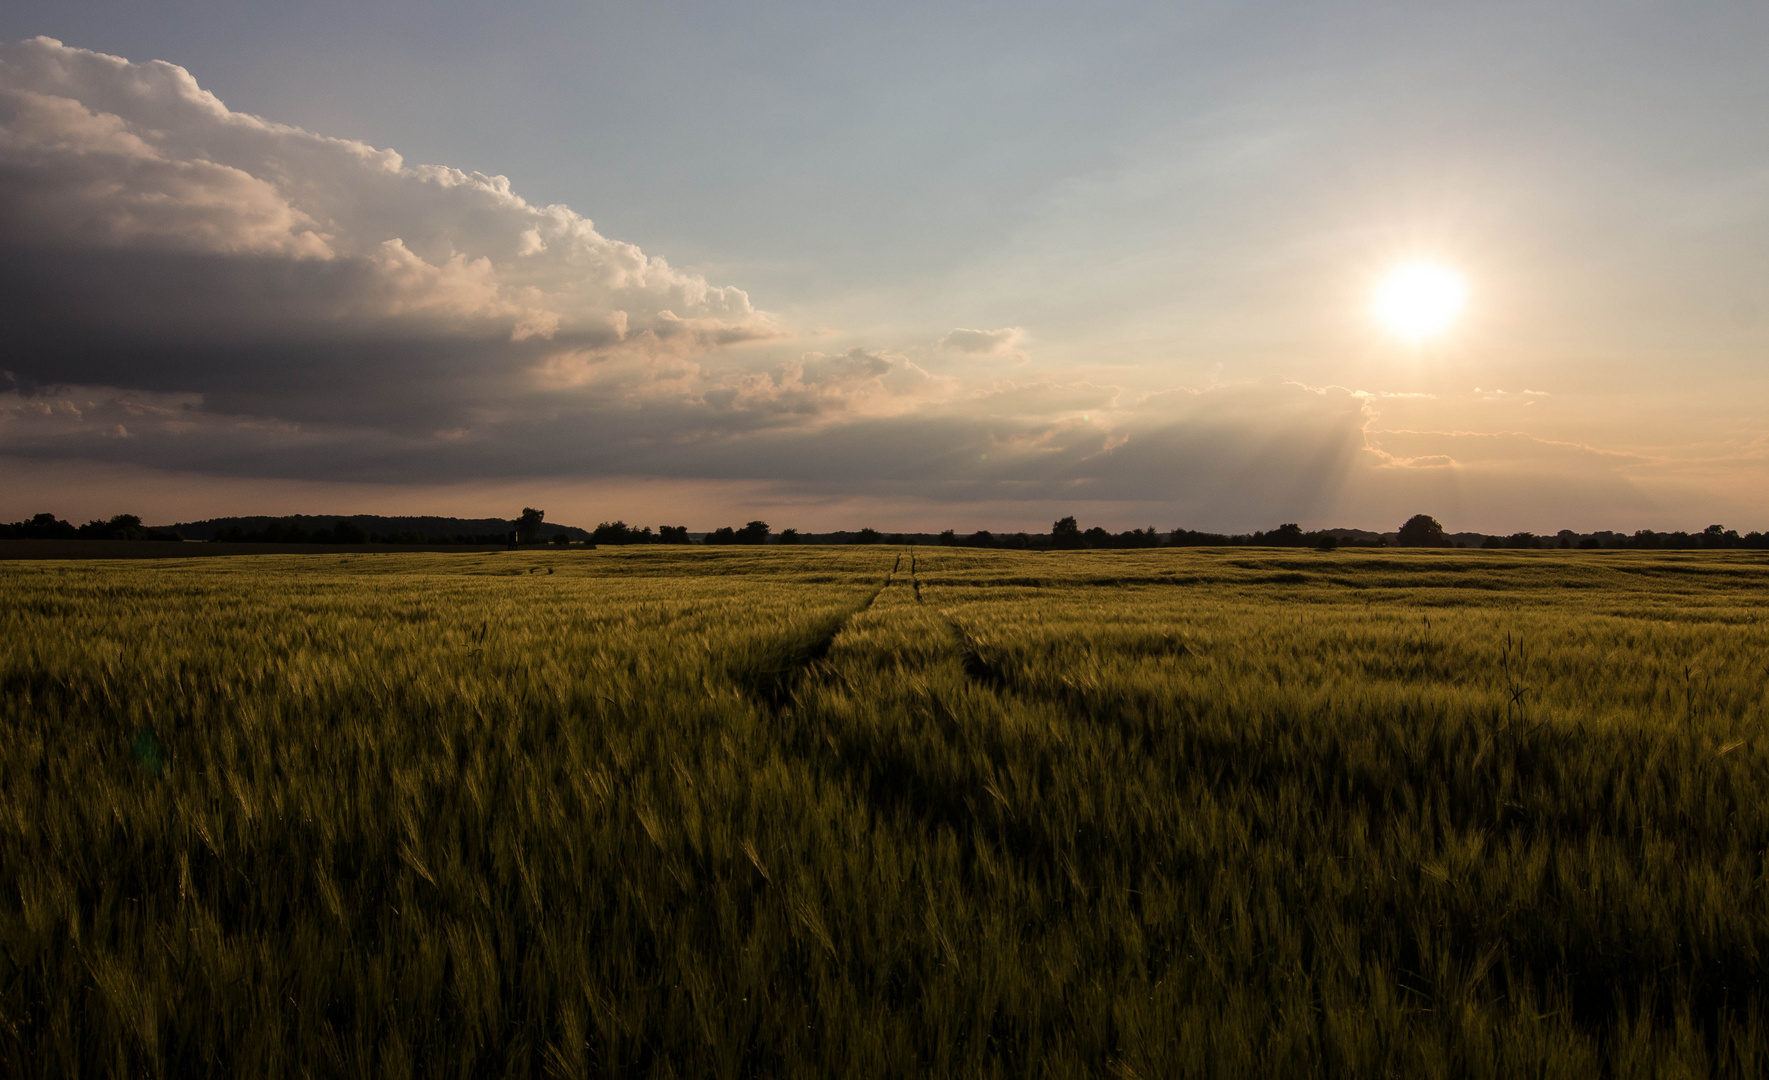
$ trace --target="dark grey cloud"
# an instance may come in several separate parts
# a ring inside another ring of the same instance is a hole
[[[857,494],[943,504],[983,505],[1005,501],[1164,503],[1180,514],[1263,518],[1331,508],[1347,473],[1365,459],[1363,399],[1341,390],[1317,391],[1290,383],[1158,395],[1107,411],[1051,410],[1006,413],[989,403],[1003,397],[1038,401],[1041,388],[948,394],[900,411],[865,415],[864,409],[898,399],[867,387],[904,370],[882,359],[843,357],[850,377],[839,386],[853,397],[842,406],[801,407],[797,370],[777,371],[762,386],[661,393],[647,380],[643,396],[626,396],[618,385],[596,398],[478,419],[472,426],[414,434],[367,426],[309,425],[215,414],[193,396],[63,387],[0,405],[0,428],[11,453],[48,458],[75,456],[231,475],[385,483],[524,477],[622,476],[769,483],[784,491],[836,499]],[[1078,404],[1090,410],[1103,394],[1090,387]],[[794,418],[814,417],[814,423],[787,423],[770,403]],[[749,399],[739,409],[728,394]]]

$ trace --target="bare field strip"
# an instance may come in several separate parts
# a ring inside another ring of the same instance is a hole
[[[1023,554],[950,548],[651,548],[555,552],[257,555],[227,559],[0,562],[0,1072],[7,1075],[1188,1076],[1759,1076],[1769,1069],[1769,562],[1752,553],[1310,552],[1235,549]]]

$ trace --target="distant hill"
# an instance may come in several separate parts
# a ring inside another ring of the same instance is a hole
[[[273,524],[299,527],[308,532],[334,528],[341,523],[347,523],[377,536],[412,535],[452,539],[457,537],[490,538],[489,542],[498,542],[514,528],[514,522],[506,519],[467,519],[431,516],[333,515],[285,515],[224,517],[171,525],[164,527],[190,541],[206,541],[235,528],[247,533],[261,532]],[[542,523],[539,536],[549,539],[563,532],[574,540],[587,540],[591,534],[584,529],[552,523]]]

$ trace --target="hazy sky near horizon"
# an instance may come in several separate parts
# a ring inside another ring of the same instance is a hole
[[[551,519],[853,527],[1043,528],[1061,512],[1106,525],[1249,529],[1285,522],[1382,528],[1427,511],[1454,530],[1769,527],[1769,7],[1746,3],[1204,3],[1059,5],[563,4],[59,5],[13,0],[0,25],[0,363],[0,518],[48,509],[73,519],[128,510],[158,521],[240,512],[507,513],[544,499]],[[1442,336],[1415,344],[1386,333],[1369,311],[1382,274],[1414,258],[1442,262],[1467,278],[1467,309]]]

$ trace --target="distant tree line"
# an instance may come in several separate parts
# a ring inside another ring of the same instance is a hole
[[[509,532],[443,535],[406,530],[376,531],[347,520],[311,526],[294,519],[271,519],[255,526],[235,524],[216,529],[209,538],[210,542],[337,545],[387,544],[435,546],[503,544],[508,540]],[[118,514],[107,520],[94,520],[77,527],[48,513],[39,513],[26,520],[8,524],[0,522],[0,539],[105,540],[130,540],[183,541],[188,539],[173,528],[146,528],[136,514]]]
[[[1505,536],[1465,533],[1452,536],[1430,515],[1415,515],[1389,535],[1345,529],[1308,531],[1294,522],[1242,535],[1176,528],[1164,533],[1152,526],[1115,533],[1098,525],[1083,529],[1073,515],[1055,521],[1049,533],[993,533],[984,529],[962,536],[950,528],[941,533],[885,533],[869,526],[855,531],[815,534],[789,528],[774,534],[766,521],[753,520],[740,527],[720,526],[696,540],[684,525],[632,527],[623,521],[603,522],[590,531],[545,523],[543,511],[527,507],[501,531],[440,533],[403,529],[376,530],[349,519],[271,518],[213,528],[210,540],[233,543],[344,545],[385,544],[425,546],[521,544],[604,546],[663,545],[923,544],[1002,550],[1107,550],[1218,546],[1297,548],[1382,547],[1597,550],[1769,550],[1769,536],[1755,531],[1743,534],[1715,523],[1698,532],[1639,530],[1633,533],[1561,531],[1547,535],[1519,532]],[[137,515],[122,514],[76,526],[45,512],[23,521],[0,524],[0,539],[183,540],[174,529],[144,527]],[[403,519],[445,525],[458,519]],[[461,524],[496,525],[498,519],[481,519]]]
[[[592,535],[597,544],[623,545],[652,543],[686,545],[694,542],[685,525],[661,526],[655,535],[649,527],[636,529],[620,521],[599,524]],[[700,542],[706,545],[760,545],[769,543],[772,535],[769,525],[765,521],[754,520],[739,528],[725,526],[706,533]],[[776,542],[784,544],[798,543],[799,535],[796,530],[787,529],[780,534]]]
[[[707,544],[720,545],[759,545],[768,543],[771,528],[765,521],[752,520],[741,528],[722,527],[707,535],[703,542]]]
[[[686,526],[661,526],[655,535],[650,527],[636,528],[629,526],[623,521],[600,523],[591,534],[591,541],[597,545],[623,546],[637,544],[691,544]]]
[[[1257,531],[1247,534],[1225,534],[1177,528],[1165,533],[1152,526],[1115,533],[1098,526],[1082,529],[1076,518],[1069,516],[1054,522],[1050,534],[993,534],[984,529],[960,538],[952,529],[940,534],[939,543],[949,546],[1019,550],[1141,549],[1167,547],[1244,546],[1335,548],[1341,546],[1381,546],[1381,539],[1363,539],[1325,531],[1307,532],[1295,523],[1287,523],[1269,531]]]
[[[1769,549],[1769,535],[1756,531],[1741,535],[1736,531],[1715,523],[1695,535],[1681,531],[1659,533],[1649,530],[1639,530],[1630,535],[1606,531],[1575,537],[1564,530],[1549,542],[1549,538],[1540,538],[1544,547],[1591,549],[1602,548],[1643,550],[1662,549]],[[1531,534],[1519,533],[1507,539],[1527,542]]]
[[[1641,529],[1630,535],[1606,530],[1586,534],[1567,529],[1545,536],[1527,532],[1519,532],[1504,536],[1485,536],[1476,546],[1483,549],[1638,550],[1684,550],[1769,549],[1769,537],[1757,530],[1741,536],[1737,531],[1714,523],[1696,534],[1680,531],[1661,533]],[[1416,515],[1400,527],[1396,538],[1400,546],[1425,547],[1465,546],[1449,539],[1440,524],[1427,515]]]
[[[1114,533],[1099,526],[1083,529],[1072,515],[1057,520],[1048,534],[976,532],[962,536],[950,529],[938,534],[937,543],[947,546],[1016,550],[1129,549],[1176,547],[1234,546],[1333,549],[1341,547],[1377,548],[1388,547],[1591,549],[1769,549],[1769,535],[1756,531],[1744,535],[1716,524],[1698,533],[1638,531],[1631,535],[1607,531],[1586,534],[1567,529],[1546,537],[1524,532],[1503,536],[1464,533],[1452,538],[1434,518],[1421,514],[1410,519],[1394,533],[1384,534],[1345,529],[1305,530],[1297,523],[1285,523],[1267,531],[1230,534],[1176,528],[1166,533],[1151,527]],[[921,543],[925,534],[887,536],[869,528],[850,533],[797,537],[803,543]]]

